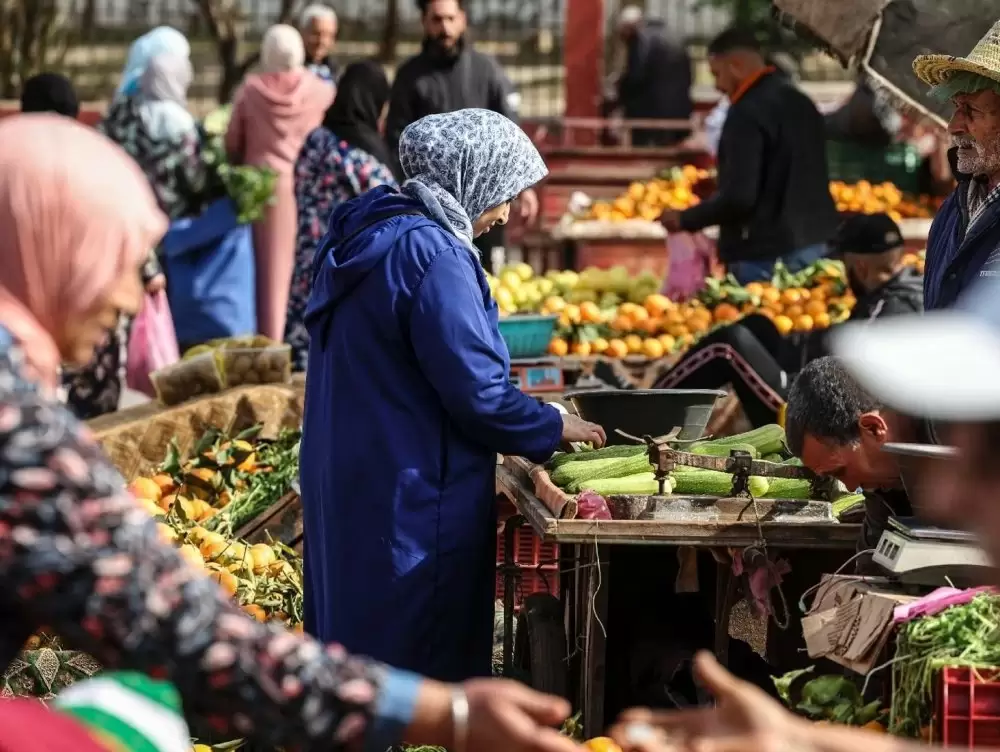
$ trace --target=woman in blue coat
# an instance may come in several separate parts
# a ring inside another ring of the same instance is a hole
[[[380,186],[336,209],[315,259],[313,287],[305,317],[310,339],[300,473],[306,541],[306,629],[318,638],[434,678],[452,681],[491,673],[495,563],[495,474],[497,453],[520,455],[541,463],[564,441],[604,442],[602,429],[520,393],[509,381],[509,355],[498,330],[498,312],[472,239],[507,219],[511,201],[546,175],[545,163],[524,133],[511,120],[490,111],[470,109],[423,118],[407,128],[400,142],[400,161],[407,180],[400,190]]]

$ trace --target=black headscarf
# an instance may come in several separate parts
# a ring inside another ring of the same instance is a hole
[[[79,112],[79,102],[73,86],[69,79],[61,75],[53,73],[41,73],[26,80],[23,85],[21,99],[21,108],[23,112],[52,112],[76,119]]]
[[[325,114],[323,125],[341,140],[354,147],[365,151],[388,167],[392,164],[390,152],[378,128],[378,122],[384,107],[390,96],[391,87],[381,65],[373,61],[363,61],[350,64],[338,81],[336,98]]]

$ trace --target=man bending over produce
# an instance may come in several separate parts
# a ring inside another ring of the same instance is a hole
[[[919,442],[927,439],[922,435],[923,425],[889,410],[858,383],[839,359],[829,356],[812,361],[800,373],[789,392],[785,426],[788,449],[816,474],[836,477],[852,491],[860,487],[865,493],[865,515],[858,551],[866,551],[875,547],[891,516],[909,516],[912,511],[895,459],[880,450],[886,442]],[[860,571],[867,571],[868,567],[860,566]]]
[[[842,333],[835,349],[842,358],[836,374],[869,390],[865,398],[923,418],[941,422],[941,438],[959,450],[954,461],[928,463],[915,502],[923,517],[975,532],[993,562],[1000,562],[1000,506],[997,502],[1000,468],[995,459],[1000,437],[1000,280],[988,280],[988,287],[979,289],[960,310],[889,320]],[[660,752],[696,748],[705,752],[776,752],[780,750],[803,752],[921,752],[928,745],[843,726],[815,724],[786,710],[758,688],[731,675],[708,654],[700,654],[696,662],[697,674],[716,700],[716,706],[676,712],[629,711],[611,733],[627,751]],[[865,464],[874,464],[873,453]]]

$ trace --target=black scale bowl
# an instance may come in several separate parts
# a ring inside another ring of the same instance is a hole
[[[634,444],[616,431],[620,430],[638,438],[645,436],[657,437],[665,435],[678,426],[681,430],[677,439],[690,441],[700,439],[703,435],[717,401],[727,393],[719,390],[685,390],[681,389],[631,390],[600,389],[575,391],[565,395],[582,418],[602,426],[606,432],[608,445]]]

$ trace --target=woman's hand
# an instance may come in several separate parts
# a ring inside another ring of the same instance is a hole
[[[562,417],[563,424],[562,439],[564,443],[584,442],[593,444],[595,448],[603,447],[606,442],[606,435],[604,430],[601,426],[584,420],[578,416],[563,412]]]
[[[809,732],[815,729],[788,711],[757,687],[733,676],[708,653],[700,653],[695,660],[696,676],[713,695],[717,703],[715,707],[676,711],[631,710],[625,713],[612,731],[613,738],[627,751],[662,752],[677,750],[695,750],[702,752],[805,752],[822,748],[813,743]]]
[[[464,740],[457,737],[452,715],[452,687],[426,680],[421,687],[413,722],[404,736],[409,743],[442,746],[460,752],[574,752],[577,748],[572,740],[555,730],[570,714],[570,706],[565,700],[539,693],[519,683],[506,680],[482,679],[468,681],[461,685],[468,703],[468,722]]]

